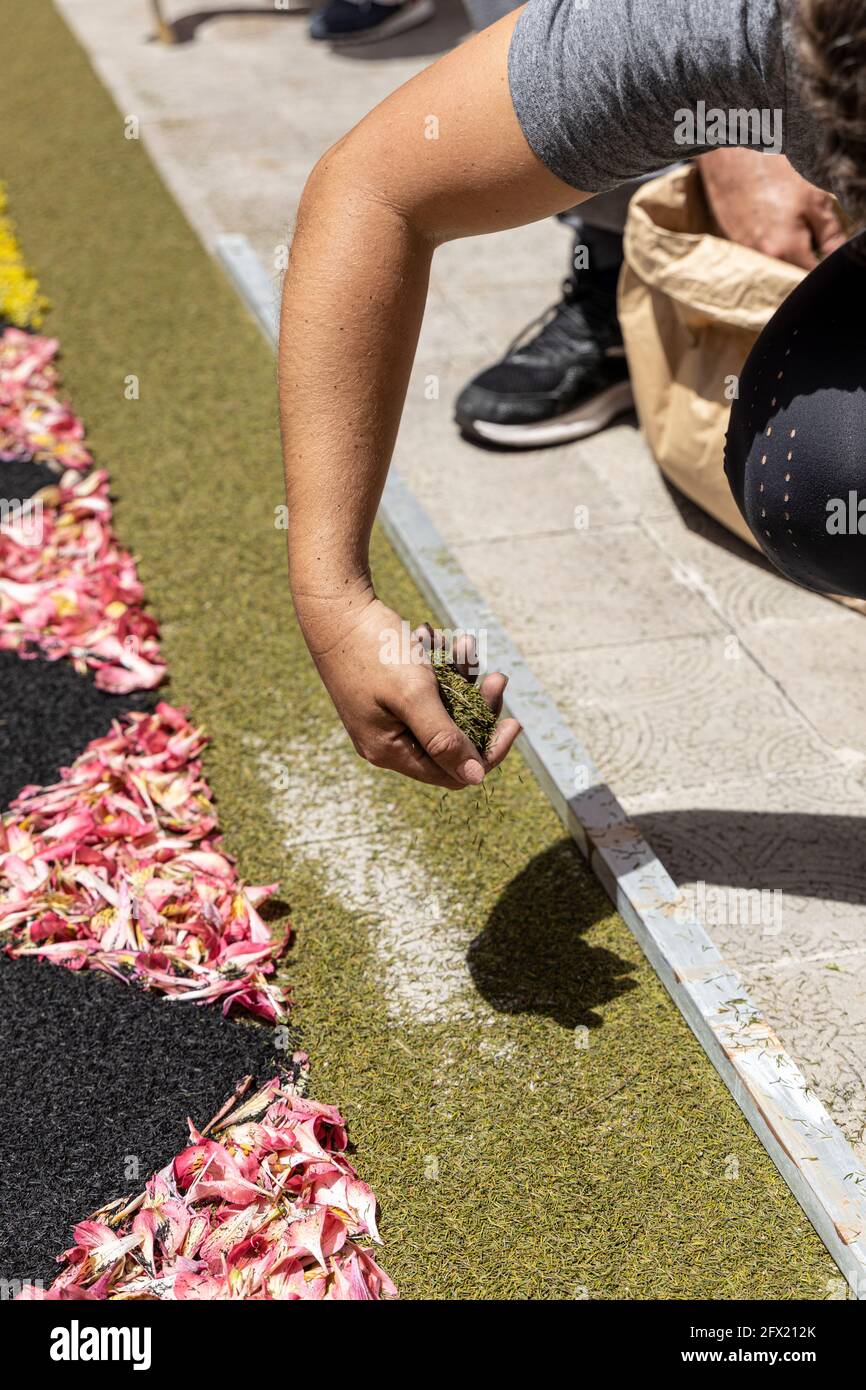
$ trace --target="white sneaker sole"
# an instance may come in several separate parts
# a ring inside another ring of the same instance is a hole
[[[480,438],[493,443],[518,448],[563,443],[587,437],[603,429],[617,416],[631,409],[633,405],[633,395],[630,383],[625,381],[611,386],[587,403],[552,419],[524,425],[509,425],[480,420],[472,421],[472,431]]]
[[[411,3],[403,4],[392,17],[384,21],[373,29],[358,34],[335,35],[325,40],[335,46],[344,47],[377,42],[390,38],[415,27],[430,19],[435,12],[435,0],[411,0]]]

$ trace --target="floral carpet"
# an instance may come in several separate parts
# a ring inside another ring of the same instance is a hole
[[[75,972],[91,969],[163,998],[167,1007],[214,1005],[256,1017],[284,1033],[291,1001],[272,975],[290,934],[275,938],[258,910],[278,887],[247,885],[221,846],[216,808],[201,765],[206,736],[184,710],[158,699],[152,708],[118,712],[107,732],[90,740],[50,785],[26,784],[0,818],[0,941],[11,959],[33,956]],[[26,1282],[20,1295],[26,1299],[377,1299],[397,1292],[370,1252],[369,1241],[379,1242],[373,1194],[348,1161],[345,1123],[336,1108],[303,1097],[307,1055],[296,1050],[288,1064],[244,1101],[254,1076],[240,1077],[227,1105],[200,1130],[189,1120],[189,1145],[147,1180],[137,1195],[117,1198],[74,1226],[72,1246],[58,1257],[61,1271],[49,1284]],[[58,367],[59,342],[36,331],[48,307],[21,253],[0,190],[0,643],[0,649],[27,663],[66,662],[99,690],[121,698],[156,688],[166,678],[156,619],[148,609],[134,559],[114,534],[108,474],[94,466],[82,423],[63,396]],[[8,495],[27,464],[51,479],[20,497]]]

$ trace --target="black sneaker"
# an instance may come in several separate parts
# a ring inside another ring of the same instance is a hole
[[[586,437],[606,427],[614,418],[631,408],[633,399],[616,308],[615,277],[593,278],[584,271],[564,280],[562,300],[534,321],[515,339],[500,362],[482,371],[461,391],[455,406],[455,417],[464,435],[477,441],[506,447],[527,448],[561,443]],[[534,336],[526,338],[538,324],[543,325]]]
[[[371,42],[388,38],[417,26],[431,18],[435,11],[435,0],[406,0],[402,3],[381,4],[374,0],[329,0],[323,9],[315,11],[310,20],[309,31],[312,38],[338,44]]]

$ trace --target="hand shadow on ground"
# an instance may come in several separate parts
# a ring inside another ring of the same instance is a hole
[[[595,882],[587,882],[588,871],[571,839],[563,839],[535,858],[507,885],[481,933],[470,943],[466,959],[476,988],[497,1012],[513,1014],[532,1013],[550,1018],[564,1028],[600,1027],[604,1019],[594,1011],[637,985],[628,973],[637,969],[634,961],[625,960],[603,947],[588,944],[583,936],[599,918],[614,911]]]

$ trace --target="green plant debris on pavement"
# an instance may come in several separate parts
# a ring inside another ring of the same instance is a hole
[[[228,844],[250,881],[279,880],[298,935],[285,967],[312,1062],[312,1094],[342,1105],[350,1121],[356,1165],[381,1198],[385,1265],[406,1298],[824,1298],[838,1272],[627,930],[584,865],[520,760],[512,755],[486,791],[449,797],[368,768],[355,757],[316,678],[292,616],[285,580],[284,534],[273,523],[282,495],[272,355],[153,170],[142,142],[124,139],[124,121],[51,4],[0,0],[4,51],[0,167],[25,253],[53,305],[48,326],[63,344],[65,381],[100,462],[111,472],[120,538],[136,552],[149,598],[161,621],[174,701],[188,704],[215,736],[207,762]],[[382,536],[376,535],[373,567],[382,596],[414,622],[431,617]],[[139,399],[124,395],[128,377],[138,377]]]

